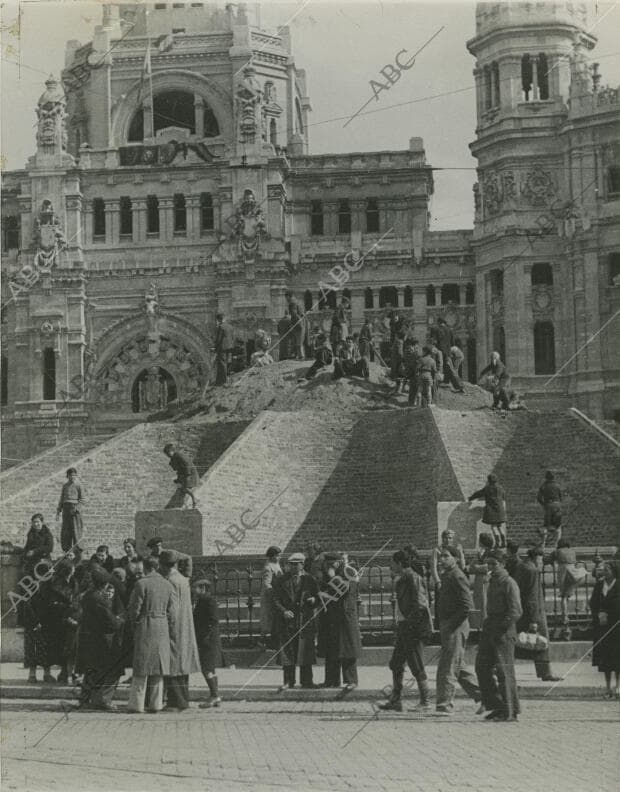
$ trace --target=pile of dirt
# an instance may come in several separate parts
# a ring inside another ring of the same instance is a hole
[[[198,423],[237,420],[251,420],[264,410],[281,411],[310,411],[344,419],[371,410],[408,408],[408,394],[395,394],[393,385],[384,368],[371,362],[369,380],[358,378],[333,380],[331,367],[307,382],[303,377],[311,362],[283,361],[269,366],[250,369],[233,376],[227,386],[209,388],[200,403],[179,417]],[[441,387],[437,401],[438,408],[463,411],[486,408],[491,404],[490,395],[477,386],[465,384],[465,394],[459,394],[446,387]]]

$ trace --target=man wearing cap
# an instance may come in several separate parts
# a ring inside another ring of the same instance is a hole
[[[318,585],[313,576],[304,571],[305,557],[303,553],[294,553],[288,558],[289,570],[275,581],[273,588],[273,605],[279,621],[278,635],[280,640],[280,651],[284,681],[281,689],[295,687],[295,666],[300,665],[300,685],[305,688],[314,688],[312,665],[316,662],[315,639],[316,626],[314,616],[315,609],[318,604]]]
[[[127,613],[133,627],[133,671],[128,706],[130,711],[140,713],[145,711],[145,697],[149,712],[160,712],[163,706],[163,678],[170,673],[170,654],[171,650],[169,625],[174,605],[174,591],[170,583],[157,573],[158,561],[155,556],[148,556],[143,561],[145,576],[136,580],[128,605]]]
[[[179,554],[173,550],[161,550],[159,557],[159,569],[164,578],[168,581],[174,590],[174,596],[170,622],[170,675],[165,675],[164,683],[167,694],[167,710],[185,711],[189,706],[189,674],[201,671],[194,626],[190,586],[188,579],[181,574],[178,569]]]
[[[505,555],[502,550],[494,549],[488,555],[486,561],[490,575],[490,579],[487,592],[487,616],[483,623],[480,635],[478,653],[476,659],[476,668],[483,706],[488,712],[485,718],[492,721],[516,721],[520,708],[515,673],[514,658],[516,635],[516,624],[522,615],[519,588],[516,582],[505,569]]]
[[[192,490],[200,484],[200,479],[196,467],[186,454],[177,451],[173,443],[169,443],[164,446],[163,453],[170,458],[169,464],[177,475],[175,482],[179,485],[178,489],[181,494],[182,500],[181,507],[185,506],[186,497],[189,496],[192,503],[192,509],[196,509],[196,500]]]

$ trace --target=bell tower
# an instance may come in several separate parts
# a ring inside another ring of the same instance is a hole
[[[469,146],[478,163],[478,183],[474,186],[475,208],[474,244],[476,256],[476,288],[478,316],[484,319],[478,335],[478,361],[488,361],[493,350],[499,351],[512,376],[513,388],[521,393],[548,393],[568,387],[561,377],[548,382],[575,348],[568,330],[575,317],[567,296],[573,276],[568,249],[571,243],[566,221],[571,213],[581,213],[589,194],[573,195],[573,182],[566,164],[567,124],[572,109],[582,93],[592,91],[592,78],[585,53],[594,47],[597,39],[587,31],[585,3],[480,2],[476,8],[476,36],[466,44],[475,61],[477,123],[476,138]]]

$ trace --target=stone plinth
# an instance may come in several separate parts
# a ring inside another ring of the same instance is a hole
[[[202,523],[202,514],[197,510],[173,509],[165,509],[153,511],[137,511],[135,517],[135,533],[137,552],[142,555],[149,555],[147,543],[151,538],[158,536],[162,538],[164,547],[182,552],[192,556],[204,555]]]
[[[474,505],[466,501],[437,502],[438,544],[442,533],[446,528],[455,532],[455,545],[461,544],[465,550],[475,549],[477,545],[477,537],[480,530],[484,530],[481,522],[483,507]]]

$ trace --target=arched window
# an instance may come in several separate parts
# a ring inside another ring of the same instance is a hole
[[[176,90],[165,91],[155,95],[153,99],[153,128],[154,133],[162,129],[173,126],[188,129],[191,134],[195,134],[195,119],[194,96],[191,92]]]
[[[132,202],[130,197],[124,196],[120,198],[120,236],[131,236],[133,231],[133,223]]]
[[[471,305],[475,304],[475,288],[473,284],[466,284],[465,300],[467,305]]]
[[[426,287],[426,306],[436,306],[436,299],[435,288],[432,284]]]
[[[312,294],[310,290],[306,290],[304,296],[304,311],[311,311],[313,308],[313,301]]]
[[[398,295],[396,287],[381,287],[379,293],[379,308],[390,307],[398,307]]]
[[[186,200],[184,194],[175,194],[173,200],[174,222],[174,233],[182,233],[186,231],[187,225]]]
[[[200,198],[200,207],[201,231],[208,230],[213,230],[214,226],[214,213],[212,197],[211,193],[201,193]]]
[[[132,387],[132,412],[155,412],[159,409],[163,409],[166,405],[177,398],[177,389],[175,380],[167,370],[158,367],[142,370],[136,378]]]
[[[536,322],[534,326],[534,362],[535,374],[551,374],[555,373],[555,351],[554,328],[552,322]]]
[[[338,202],[338,234],[347,234],[351,232],[351,211],[348,199],[344,199]]]
[[[491,75],[493,98],[493,107],[499,107],[500,103],[500,78],[499,65],[497,62],[493,62],[491,66]]]
[[[539,100],[544,100],[549,99],[549,74],[548,61],[547,56],[543,53],[539,53],[537,61],[537,70],[538,96]]]
[[[406,286],[404,290],[404,307],[413,307],[413,290],[411,286]]]
[[[19,249],[20,243],[20,221],[18,216],[13,215],[13,216],[2,217],[3,239],[3,250],[6,251],[13,249]]]
[[[491,286],[491,293],[493,297],[498,297],[503,296],[504,289],[504,285],[503,270],[499,269],[495,269],[490,272],[489,275]]]
[[[370,287],[366,287],[364,294],[365,309],[374,309],[374,295],[372,290]]]
[[[147,195],[147,234],[158,234],[160,225],[159,220],[159,204],[157,196],[153,195]]]
[[[537,263],[532,266],[531,275],[531,286],[544,285],[553,285],[553,273],[551,265],[548,263]]]
[[[441,288],[441,304],[444,305],[451,303],[459,304],[460,296],[459,288],[457,284],[444,284]]]
[[[141,142],[144,138],[144,112],[142,108],[139,108],[134,115],[130,124],[128,136],[128,142]]]
[[[8,404],[8,359],[4,354],[1,358],[0,371],[0,403],[3,407]]]
[[[366,231],[369,233],[379,232],[380,228],[379,217],[379,208],[377,199],[368,197],[366,205]]]
[[[56,400],[56,357],[53,349],[48,347],[43,350],[42,362],[43,368],[43,400]]]
[[[273,117],[270,121],[269,130],[269,136],[270,142],[273,146],[277,146],[277,126],[276,121]]]
[[[522,99],[526,102],[534,100],[533,81],[533,65],[529,54],[522,55],[521,64],[522,94]]]

